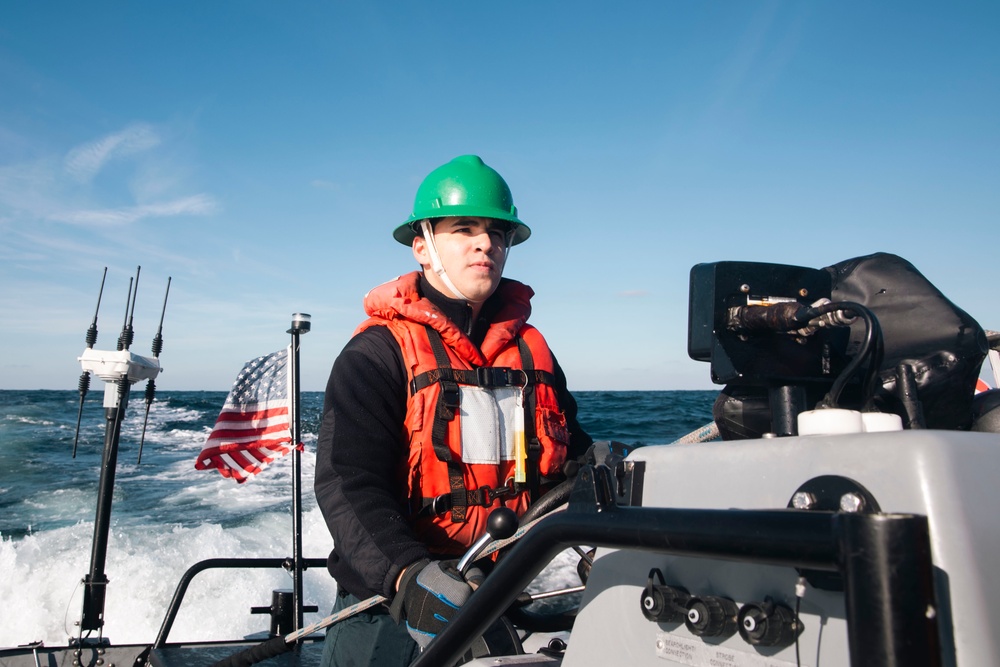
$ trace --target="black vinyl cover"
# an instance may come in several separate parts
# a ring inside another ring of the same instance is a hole
[[[876,403],[885,411],[900,413],[899,401],[895,394],[898,365],[907,363],[913,370],[927,428],[968,430],[972,420],[972,401],[979,372],[988,350],[985,331],[971,316],[953,303],[922,275],[910,262],[893,254],[877,253],[837,263],[826,268],[833,278],[833,300],[857,302],[868,307],[879,320],[883,333],[884,355],[881,367],[882,388],[876,392]],[[863,324],[857,321],[852,327],[852,341],[863,336]]]
[[[833,277],[831,300],[860,303],[870,309],[879,321],[883,335],[884,353],[879,372],[881,383],[875,394],[875,406],[882,411],[895,413],[907,420],[896,389],[900,364],[912,368],[926,428],[969,430],[973,419],[973,396],[980,369],[988,350],[985,332],[978,322],[948,299],[907,260],[889,253],[876,253],[840,262],[824,269]],[[726,386],[716,401],[712,412],[725,440],[757,437],[770,430],[770,414],[766,388]],[[864,324],[860,319],[853,324],[846,352],[851,355],[864,335]],[[842,407],[860,409],[859,387],[856,382],[842,397]],[[816,388],[809,388],[810,408],[823,396]]]

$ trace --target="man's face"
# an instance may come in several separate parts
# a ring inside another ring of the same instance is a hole
[[[471,302],[480,303],[492,295],[500,282],[505,256],[506,234],[508,227],[506,223],[488,218],[468,217],[448,217],[437,220],[434,226],[434,240],[442,265],[453,284]],[[426,269],[430,269],[431,261],[425,240],[419,236],[413,242],[414,257]],[[425,274],[435,288],[445,294],[452,294],[433,270],[426,270]]]

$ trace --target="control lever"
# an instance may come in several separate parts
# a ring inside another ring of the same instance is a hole
[[[487,530],[469,549],[458,562],[457,569],[464,575],[471,564],[491,541],[506,539],[514,535],[518,528],[519,521],[516,513],[508,507],[502,506],[493,510],[490,514],[487,521]]]

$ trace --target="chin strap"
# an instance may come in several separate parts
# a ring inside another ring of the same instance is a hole
[[[431,268],[441,279],[444,284],[456,297],[471,303],[482,303],[482,300],[476,301],[464,295],[451,281],[440,259],[436,246],[432,227],[428,219],[422,219],[420,223],[423,237],[426,243],[431,261]],[[512,231],[506,237],[500,267],[500,274],[504,270],[513,235]]]
[[[448,289],[457,297],[468,302],[472,302],[451,282],[437,252],[432,226],[427,218],[420,221],[421,227],[431,261],[432,270],[437,274]]]

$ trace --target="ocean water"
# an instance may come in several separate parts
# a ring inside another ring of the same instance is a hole
[[[242,486],[212,471],[196,471],[193,464],[225,400],[226,392],[160,392],[150,410],[140,465],[137,459],[145,409],[140,390],[135,392],[123,426],[114,494],[106,572],[110,581],[106,598],[104,635],[117,643],[153,641],[180,576],[198,560],[220,557],[282,557],[292,555],[291,456],[280,460]],[[0,626],[0,648],[39,640],[58,645],[75,635],[82,604],[81,580],[89,571],[105,425],[99,386],[86,399],[76,457],[72,457],[79,398],[75,391],[0,391],[0,598],[8,609]],[[596,439],[648,446],[667,444],[709,422],[715,391],[576,392],[582,426]],[[202,572],[193,580],[170,635],[171,642],[232,638],[268,630],[268,617],[248,614],[249,606],[269,606],[271,589],[292,587],[290,576],[280,570]],[[302,398],[303,554],[307,557],[325,557],[333,544],[312,495],[314,449],[322,401],[321,392],[304,392]],[[305,616],[308,624],[328,614],[337,587],[323,568],[307,571],[304,578],[306,603],[318,605],[321,612]],[[575,585],[575,561],[566,556],[541,574],[534,587],[548,590]]]

